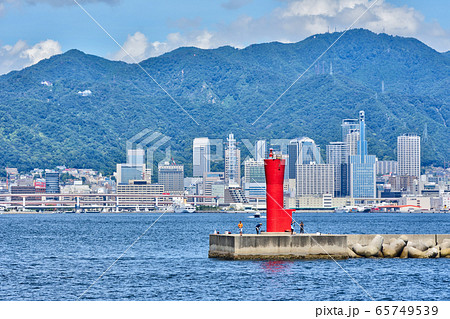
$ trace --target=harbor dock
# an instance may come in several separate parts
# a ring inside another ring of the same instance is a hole
[[[273,259],[277,260],[298,259],[332,259],[365,258],[371,257],[376,258],[436,258],[445,257],[450,258],[450,234],[346,234],[303,234],[277,233],[273,232],[258,234],[209,234],[209,251],[208,256],[212,258],[231,259]]]

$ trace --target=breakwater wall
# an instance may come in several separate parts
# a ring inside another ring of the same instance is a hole
[[[342,235],[320,234],[297,234],[291,235],[287,233],[263,233],[258,235],[254,234],[211,234],[209,240],[209,258],[236,259],[325,259],[370,258],[438,258],[445,257],[450,258],[450,234],[352,234]]]

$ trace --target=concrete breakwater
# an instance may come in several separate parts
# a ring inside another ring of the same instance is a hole
[[[445,257],[450,258],[450,234],[407,234],[403,235],[397,234],[354,234],[342,235],[320,234],[297,234],[291,235],[287,233],[263,233],[258,235],[254,234],[211,234],[210,237],[209,258],[236,259],[336,259],[359,258],[436,258]]]

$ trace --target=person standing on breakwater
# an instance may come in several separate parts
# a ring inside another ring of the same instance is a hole
[[[291,226],[291,235],[293,235],[295,225],[295,221],[293,220],[292,219]]]
[[[260,223],[259,222],[256,226],[256,233],[259,234],[260,234],[262,224]]]
[[[300,233],[304,233],[304,225],[302,221],[301,220],[300,227]]]
[[[243,230],[243,225],[241,220],[238,225],[240,235],[242,236]]]

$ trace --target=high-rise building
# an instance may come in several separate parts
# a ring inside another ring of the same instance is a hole
[[[289,179],[295,179],[297,172],[296,165],[305,164],[312,164],[310,163],[322,164],[323,161],[320,154],[320,149],[315,143],[312,139],[306,137],[302,137],[304,138],[291,140],[288,146],[288,153],[289,157],[288,164],[288,173]]]
[[[127,164],[130,165],[143,165],[145,162],[145,152],[143,149],[139,148],[137,149],[128,149],[127,152]]]
[[[259,140],[256,142],[255,149],[255,159],[257,162],[262,161],[267,157],[267,144],[265,140]]]
[[[174,165],[176,164],[170,165],[168,162],[163,165],[158,165],[158,182],[160,185],[164,185],[164,190],[167,192],[184,192],[184,165]]]
[[[48,172],[45,174],[46,186],[46,193],[55,194],[59,193],[60,191],[59,177],[59,173],[55,172]]]
[[[211,156],[210,151],[210,142],[208,138],[195,138],[193,142],[193,177],[203,177],[203,174],[210,171],[210,160]]]
[[[346,139],[344,141],[348,146],[349,157],[351,155],[357,155],[358,153],[358,143],[360,139],[360,134],[359,129],[357,130],[352,130],[346,135]]]
[[[327,164],[332,164],[334,168],[334,179],[335,183],[334,188],[334,197],[343,197],[347,196],[349,192],[348,185],[348,171],[349,149],[348,144],[344,142],[331,142],[327,147],[326,153],[327,155]]]
[[[249,159],[244,162],[244,173],[243,186],[246,197],[253,197],[257,196],[264,197],[266,193],[265,173],[264,168],[264,161],[256,161],[253,159]]]
[[[327,194],[334,195],[334,165],[330,164],[316,164],[301,164],[297,165],[297,177],[296,190],[297,196],[319,195]]]
[[[397,142],[397,149],[398,171],[398,175],[403,176],[412,176],[419,177],[421,164],[420,158],[421,154],[420,145],[420,136],[414,135],[403,135],[398,137]]]
[[[342,121],[341,127],[342,133],[342,142],[345,142],[347,139],[347,135],[353,132],[358,131],[359,131],[359,120],[357,119],[345,119],[343,120]]]
[[[228,143],[228,147],[225,151],[225,180],[226,184],[231,185],[240,185],[240,150],[236,148],[236,141],[233,134],[229,134],[229,136],[227,139]]]
[[[396,161],[377,161],[376,166],[376,174],[379,175],[397,175],[398,169],[398,162]]]
[[[350,183],[351,197],[356,198],[376,198],[376,162],[377,160],[375,155],[368,155],[368,151],[365,131],[366,130],[365,123],[365,115],[364,111],[360,111],[359,116],[359,130],[360,138],[358,142],[357,155],[350,155]]]

